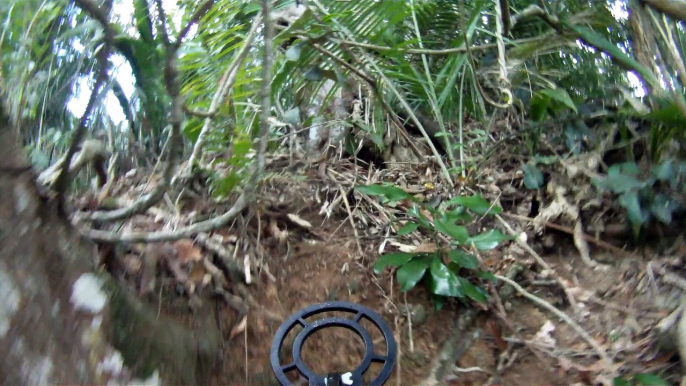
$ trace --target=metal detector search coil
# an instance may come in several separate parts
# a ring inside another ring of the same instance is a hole
[[[286,373],[297,369],[309,382],[309,386],[362,386],[362,376],[369,368],[372,362],[384,364],[378,376],[370,382],[368,386],[383,386],[389,377],[396,360],[397,347],[392,331],[382,317],[370,309],[358,304],[340,301],[334,301],[312,305],[289,317],[279,328],[274,337],[270,354],[270,360],[273,371],[277,379],[282,386],[290,385]],[[344,327],[356,333],[363,341],[365,345],[365,354],[361,364],[355,370],[345,373],[337,373],[324,376],[313,373],[304,363],[301,356],[303,345],[307,338],[318,331],[330,327]],[[381,331],[386,342],[386,353],[379,353],[375,352],[372,339],[369,333],[360,323],[363,317],[369,320]],[[281,364],[279,353],[287,336],[292,329],[298,325],[302,326],[302,330],[297,335],[292,349],[293,363]],[[305,320],[310,317],[321,313],[334,311],[351,313],[353,317],[334,317],[321,319],[310,322]]]

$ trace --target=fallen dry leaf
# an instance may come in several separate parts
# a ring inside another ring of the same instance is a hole
[[[190,262],[197,262],[201,260],[203,256],[201,250],[193,244],[192,240],[186,239],[182,239],[184,240],[179,240],[174,243],[175,248],[176,248],[179,261],[182,264],[186,264]]]

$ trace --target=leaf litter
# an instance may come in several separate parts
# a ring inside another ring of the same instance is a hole
[[[496,376],[504,385],[570,383],[592,380],[606,385],[624,369],[654,373],[675,368],[658,340],[669,328],[655,329],[659,322],[673,312],[678,296],[668,278],[684,268],[684,248],[678,245],[661,255],[655,252],[623,260],[619,255],[599,263],[591,257],[613,252],[587,231],[598,228],[598,212],[611,219],[601,203],[608,200],[590,191],[588,163],[558,166],[570,173],[557,173],[544,190],[525,188],[542,182],[531,167],[519,169],[504,155],[483,165],[478,179],[448,186],[438,178],[431,161],[415,164],[390,163],[383,169],[344,159],[314,168],[303,162],[289,171],[277,165],[286,155],[274,156],[266,162],[273,166],[258,188],[257,201],[228,227],[195,237],[162,244],[157,252],[140,244],[130,246],[120,257],[126,264],[120,275],[144,297],[161,303],[162,309],[192,323],[193,315],[179,310],[178,300],[186,298],[186,309],[198,310],[201,304],[217,304],[217,319],[227,338],[226,360],[214,383],[220,384],[266,384],[271,372],[268,361],[271,338],[283,319],[309,304],[336,299],[365,304],[380,313],[393,326],[400,348],[398,365],[389,384],[425,384],[456,330],[454,321],[461,319],[469,307],[465,301],[445,302],[440,310],[420,282],[426,271],[446,281],[428,282],[434,293],[462,298],[453,288],[472,284],[433,261],[414,258],[415,254],[445,253],[446,261],[472,269],[481,266],[488,274],[502,275],[515,265],[527,267],[516,282],[570,317],[570,324],[563,323],[520,295],[511,296],[485,307],[496,314],[495,319],[482,311],[465,331],[477,337],[463,342],[465,346],[442,378],[450,384],[482,383]],[[233,196],[218,200],[203,195],[191,198],[174,210],[163,204],[125,222],[123,229],[152,231],[167,229],[224,211]],[[463,229],[423,208],[416,209],[416,216],[432,223],[452,240],[467,242],[485,253],[477,260],[452,248],[441,248],[407,216],[416,202],[469,206],[478,217]],[[356,366],[361,347],[344,331],[333,331],[329,336],[314,335],[304,354],[309,365],[321,371],[342,371]],[[154,188],[155,179],[143,180],[129,172],[113,192],[121,206]],[[613,362],[602,363],[575,329],[582,328]],[[428,310],[426,319],[413,324],[401,304],[407,301],[411,310],[420,307]],[[508,226],[484,215],[514,215]],[[481,292],[468,291],[468,299],[487,300]],[[673,322],[669,327],[682,334],[686,324]],[[644,269],[646,258],[656,267],[652,275]],[[554,243],[542,244],[542,238],[552,234]],[[496,236],[513,232],[510,241]],[[549,224],[565,230],[556,234]],[[378,186],[386,186],[382,199]],[[397,269],[401,283],[391,274]],[[534,202],[541,208],[533,214]]]

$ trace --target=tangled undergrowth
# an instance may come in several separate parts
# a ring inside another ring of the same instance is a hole
[[[531,157],[526,152],[528,138],[506,137],[495,145],[507,150],[495,151],[454,186],[445,185],[431,159],[424,163],[387,163],[382,169],[359,159],[339,158],[311,165],[301,158],[290,164],[288,155],[271,155],[253,203],[226,228],[163,244],[132,244],[102,258],[104,263],[148,301],[185,320],[194,319],[181,309],[165,308],[187,298],[187,309],[198,310],[203,302],[217,303],[228,356],[215,382],[239,384],[272,384],[268,355],[271,337],[284,318],[308,304],[341,298],[371,306],[393,325],[399,345],[399,363],[390,384],[464,384],[489,382],[493,384],[588,383],[603,385],[677,381],[675,354],[682,350],[677,326],[686,248],[680,231],[678,199],[683,182],[681,163],[672,161],[628,163],[625,159],[611,160],[608,154],[617,149],[634,150],[644,142],[633,140],[616,143],[612,130],[602,139],[580,135],[577,143],[587,151],[570,150],[569,132],[559,127],[537,139],[550,155]],[[117,226],[123,231],[165,231],[213,217],[227,209],[235,195],[218,199],[207,194],[206,181],[198,181],[194,189],[187,188],[175,198],[168,193],[162,204]],[[306,347],[304,356],[314,368],[324,372],[354,366],[361,349],[341,331],[344,347],[332,348],[327,337],[312,338],[320,345]],[[112,194],[120,206],[154,188],[140,169],[120,178]],[[659,185],[662,190],[645,202],[645,192]],[[666,197],[675,197],[673,207],[656,205]],[[646,214],[637,223],[634,211]],[[638,199],[638,208],[628,201]]]

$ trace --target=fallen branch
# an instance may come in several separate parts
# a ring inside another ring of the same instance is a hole
[[[444,384],[444,379],[452,370],[453,366],[466,351],[469,347],[468,345],[473,339],[469,336],[465,337],[465,333],[476,320],[477,316],[482,312],[480,309],[470,308],[465,311],[460,317],[456,325],[452,330],[448,339],[444,342],[442,347],[438,354],[434,360],[428,376],[416,386],[436,386]],[[511,267],[506,274],[508,277],[515,278],[525,267],[517,264]],[[508,299],[514,292],[512,287],[504,286],[500,292],[501,299]]]
[[[184,238],[191,238],[201,233],[211,231],[227,224],[245,208],[257,185],[258,180],[264,170],[265,160],[264,154],[267,148],[269,132],[269,119],[271,106],[270,89],[272,75],[273,27],[270,23],[264,23],[264,50],[263,77],[260,92],[261,99],[260,130],[260,141],[257,152],[255,169],[245,189],[239,196],[231,208],[221,216],[184,227],[175,231],[165,232],[133,232],[121,235],[116,233],[90,229],[81,230],[85,235],[95,241],[102,242],[157,242],[177,240]],[[167,69],[168,76],[178,80],[170,81],[170,94],[176,97],[172,100],[176,101],[172,114],[175,128],[180,125],[180,118],[181,106],[176,81],[179,81],[172,70]],[[263,20],[269,20],[269,4],[267,0],[263,4]],[[200,17],[200,11],[197,11],[191,21],[192,22]],[[202,8],[206,11],[208,7],[209,0]],[[179,36],[184,36],[188,28]],[[175,110],[180,116],[174,115]],[[178,122],[174,120],[178,117]]]
[[[124,234],[120,234],[113,232],[89,229],[82,230],[84,235],[95,241],[100,242],[114,243],[119,242],[133,243],[142,242],[142,243],[153,242],[173,241],[185,238],[191,238],[201,233],[211,231],[226,225],[246,207],[248,202],[248,190],[245,190],[238,198],[232,207],[225,213],[215,218],[183,227],[174,231],[162,232],[132,232]]]
[[[570,304],[575,311],[577,311],[578,307],[575,299],[565,283],[564,279],[557,274],[557,272],[552,269],[527,243],[527,242],[518,237],[517,233],[515,231],[500,215],[496,215],[496,217],[512,236],[514,236],[517,243],[528,252],[535,260],[539,266],[550,273],[564,291]]]
[[[604,241],[584,233],[580,236],[585,240],[599,247],[629,258],[636,258],[636,256],[630,252],[617,247]],[[574,234],[574,230],[570,228],[547,221],[540,222],[540,225],[566,233],[573,236]],[[504,212],[500,215],[513,219],[523,221],[535,222],[535,219],[525,216]]]
[[[605,363],[608,370],[612,371],[612,366],[613,362],[602,347],[579,325],[571,318],[563,312],[559,310],[546,301],[528,292],[512,280],[506,277],[496,274],[495,277],[499,280],[501,280],[513,287],[518,292],[522,295],[538,305],[550,311],[560,318],[580,335],[596,352]]]

